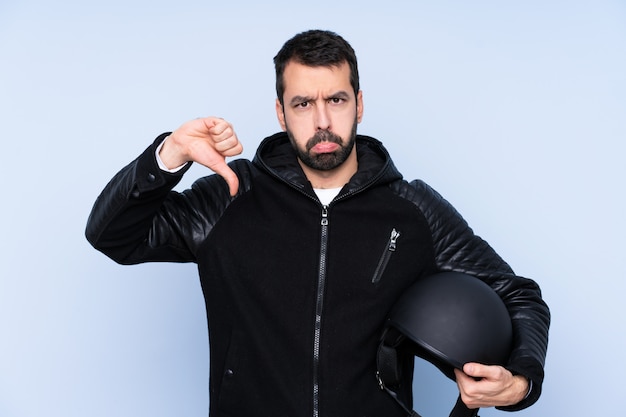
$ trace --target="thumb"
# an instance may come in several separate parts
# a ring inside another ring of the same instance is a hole
[[[235,196],[239,188],[239,180],[237,176],[233,170],[223,161],[218,163],[217,163],[210,167],[209,168],[219,175],[225,180],[229,187],[230,195]]]
[[[483,378],[487,378],[492,377],[493,367],[484,365],[479,363],[474,363],[470,362],[463,365],[463,372],[467,375],[477,380]]]

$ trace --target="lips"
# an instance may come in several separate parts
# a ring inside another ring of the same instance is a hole
[[[318,154],[325,153],[331,153],[336,151],[340,147],[337,143],[324,141],[324,142],[317,143],[316,145],[311,148],[311,151]]]

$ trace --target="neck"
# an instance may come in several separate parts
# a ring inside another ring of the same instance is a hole
[[[339,188],[344,186],[357,171],[358,165],[356,154],[356,147],[355,147],[346,161],[337,167],[331,170],[317,170],[309,167],[299,161],[304,173],[311,184],[313,188],[320,189]]]

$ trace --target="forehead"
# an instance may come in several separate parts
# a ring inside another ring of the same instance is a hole
[[[285,98],[296,95],[315,95],[321,93],[333,93],[339,91],[344,91],[353,94],[350,79],[350,69],[347,61],[336,66],[308,66],[291,60],[286,66],[283,74],[284,94]]]

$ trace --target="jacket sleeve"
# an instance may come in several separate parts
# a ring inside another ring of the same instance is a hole
[[[174,174],[163,171],[158,166],[155,155],[157,146],[169,135],[164,133],[136,159],[117,173],[107,185],[96,200],[88,219],[85,233],[88,241],[96,248],[120,264],[134,264],[151,261],[180,262],[195,261],[196,247],[208,234],[212,225],[231,200],[225,181],[216,174],[199,180],[192,188],[182,193],[171,191],[180,180],[191,164]],[[205,207],[207,210],[199,210],[195,207]]]
[[[519,403],[511,406],[498,408],[508,411],[522,410],[536,402],[540,396],[543,379],[550,321],[550,311],[543,299],[539,286],[532,280],[515,275],[511,268],[486,242],[476,235],[456,210],[434,190],[422,181],[413,181],[404,190],[406,197],[413,201],[424,215],[431,229],[437,268],[442,271],[454,271],[466,273],[478,277],[490,285],[502,298],[511,316],[514,338],[514,346],[508,362],[505,367],[513,373],[527,377],[531,383],[531,389],[526,398]]]

